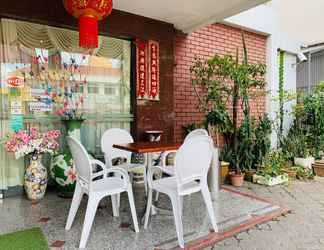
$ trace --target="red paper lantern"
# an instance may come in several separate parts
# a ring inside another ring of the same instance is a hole
[[[113,5],[112,0],[63,0],[65,9],[73,16],[79,20],[79,46],[85,48],[98,48],[98,21],[106,17],[111,13]]]

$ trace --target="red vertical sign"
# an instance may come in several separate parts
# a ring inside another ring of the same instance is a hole
[[[149,54],[149,64],[148,68],[149,74],[149,99],[152,100],[159,100],[159,50],[159,43],[155,41],[150,40],[148,44]]]
[[[143,99],[146,97],[147,91],[147,45],[145,42],[141,41],[137,40],[139,41],[136,41],[137,48],[136,57],[137,79],[137,98],[139,99]]]

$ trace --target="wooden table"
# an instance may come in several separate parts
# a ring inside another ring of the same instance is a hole
[[[172,143],[154,142],[134,142],[136,143],[118,144],[114,144],[113,147],[123,150],[129,151],[137,153],[151,153],[169,151],[177,150],[181,145],[180,143]]]

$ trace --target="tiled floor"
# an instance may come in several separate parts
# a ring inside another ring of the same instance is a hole
[[[37,204],[32,204],[24,198],[19,197],[4,199],[0,205],[0,234],[37,226],[41,227],[48,240],[50,246],[54,249],[77,249],[80,238],[87,198],[84,198],[71,231],[65,231],[64,228],[71,200],[59,198],[55,193],[48,193],[43,201]],[[162,214],[153,216],[148,229],[144,230],[142,225],[138,234],[134,232],[128,204],[127,196],[123,195],[121,202],[121,210],[119,218],[112,218],[110,198],[107,198],[102,201],[98,210],[88,243],[87,249],[152,249],[156,248],[161,249],[171,249],[177,246],[176,233],[172,214],[167,216]],[[222,190],[218,199],[214,203],[214,207],[217,215],[218,225],[222,232],[235,228],[260,216],[278,211],[279,207],[268,202],[256,199],[226,190]],[[184,204],[183,223],[186,244],[193,240],[200,239],[206,243],[206,235],[208,235],[210,226],[208,216],[200,193],[185,197]],[[138,217],[142,217],[145,209],[145,203],[144,192],[142,188],[134,188],[134,192]],[[166,196],[161,195],[158,204],[159,207],[171,209],[171,204]],[[219,240],[219,235],[214,234],[213,239],[215,243]]]
[[[228,238],[212,247],[206,248],[214,250],[324,250],[324,178],[316,177],[315,181],[305,182],[295,181],[283,186],[266,187],[249,183],[245,183],[244,187],[240,188],[240,191],[273,200],[277,203],[287,206],[291,209],[291,213],[287,215],[252,228],[244,232],[238,234],[233,237]]]

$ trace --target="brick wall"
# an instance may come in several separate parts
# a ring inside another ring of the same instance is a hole
[[[178,33],[175,38],[175,49],[176,65],[174,69],[174,103],[175,121],[174,134],[176,142],[183,140],[183,131],[182,126],[196,122],[201,122],[203,119],[203,114],[197,109],[198,100],[193,91],[190,79],[190,74],[189,69],[193,62],[195,57],[209,58],[216,54],[220,55],[231,54],[235,57],[236,47],[240,48],[240,57],[242,57],[242,42],[240,29],[221,24],[216,24],[204,27],[189,35]],[[249,62],[255,63],[259,62],[266,63],[266,41],[267,37],[262,35],[249,32],[245,32],[245,37],[249,58]],[[257,116],[265,112],[265,97],[261,97],[250,103],[252,115]],[[242,112],[239,112],[239,119],[242,119]]]

